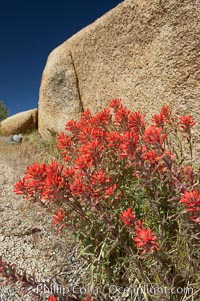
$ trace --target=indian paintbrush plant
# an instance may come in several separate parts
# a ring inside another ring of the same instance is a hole
[[[198,170],[184,159],[183,149],[180,142],[184,139],[187,143],[190,154],[190,161],[193,162],[193,149],[192,132],[195,122],[192,116],[175,116],[168,106],[164,106],[157,115],[153,116],[150,124],[145,120],[145,116],[139,111],[131,111],[122,104],[120,100],[111,100],[109,107],[94,115],[88,110],[83,112],[80,121],[71,120],[66,123],[66,132],[59,133],[57,148],[61,150],[64,162],[55,161],[48,165],[35,163],[27,168],[24,177],[15,184],[14,192],[23,195],[23,199],[47,204],[53,213],[53,223],[59,232],[68,229],[75,240],[81,244],[83,257],[87,258],[91,273],[91,286],[97,283],[102,285],[114,283],[121,286],[134,285],[136,279],[142,285],[148,284],[163,287],[183,288],[192,284],[195,289],[200,281],[200,273],[197,273],[200,261],[199,247],[200,223],[200,191]],[[159,295],[153,296],[147,293],[147,300],[159,300]],[[173,300],[180,300],[180,296],[174,295]]]

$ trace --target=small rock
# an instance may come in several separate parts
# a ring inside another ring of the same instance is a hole
[[[0,235],[0,240],[2,243],[5,239],[5,236],[4,235]]]

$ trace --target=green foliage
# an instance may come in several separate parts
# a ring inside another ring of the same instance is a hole
[[[8,117],[8,111],[3,101],[0,100],[0,122]]]

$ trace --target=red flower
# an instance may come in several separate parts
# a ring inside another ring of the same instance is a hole
[[[81,119],[80,121],[82,126],[88,126],[90,124],[92,117],[92,115],[89,109],[87,109],[83,111],[81,115]]]
[[[53,217],[52,224],[55,225],[56,225],[61,222],[61,221],[66,215],[65,211],[62,207],[61,209],[57,211]]]
[[[77,176],[76,177],[70,186],[71,192],[74,195],[80,195],[84,194],[85,196],[85,194],[90,192],[89,186],[84,183],[84,181],[85,177],[80,173],[75,175]]]
[[[46,164],[41,164],[35,163],[30,166],[27,167],[27,172],[26,170],[24,179],[32,180],[33,182],[33,187],[34,185],[38,185],[44,180],[45,180],[47,173],[47,169]]]
[[[82,128],[81,129],[77,135],[77,137],[80,141],[81,143],[85,144],[91,141],[92,139],[92,133],[93,129],[91,128],[92,127],[86,126]]]
[[[106,139],[108,143],[108,147],[113,147],[117,149],[118,149],[119,146],[122,140],[122,138],[120,134],[121,133],[115,132],[107,132],[106,135]]]
[[[74,176],[75,172],[74,168],[70,168],[66,167],[67,168],[63,169],[63,174],[65,178],[72,178]]]
[[[148,161],[150,164],[157,163],[158,159],[156,152],[154,150],[150,150],[145,152],[142,154],[142,159]]]
[[[138,134],[137,134],[133,132],[125,132],[122,137],[122,141],[120,145],[120,148],[122,152],[120,155],[120,157],[133,157],[135,154],[136,149],[138,145],[139,138]]]
[[[105,190],[104,197],[110,197],[113,193],[114,195],[114,193],[116,189],[116,184],[114,184],[112,185]]]
[[[60,301],[53,295],[52,295],[48,297],[48,301]]]
[[[110,110],[111,109],[107,108],[101,111],[101,112],[97,114],[92,118],[91,122],[93,126],[100,127],[105,129],[105,126],[107,126],[111,123],[112,119],[112,114],[111,116]]]
[[[56,162],[52,162],[48,167],[47,165],[47,174],[46,178],[43,182],[43,190],[41,194],[43,197],[49,201],[51,200],[55,200],[55,196],[58,192],[63,191],[65,184],[64,178],[62,173],[63,167],[63,165]]]
[[[74,168],[75,170],[80,169],[84,171],[88,169],[92,164],[92,159],[89,155],[85,156],[87,155],[85,155],[78,157],[75,161],[75,166]]]
[[[152,121],[155,126],[163,128],[169,121],[171,117],[172,114],[170,108],[167,106],[165,106],[161,108],[160,113],[161,114],[155,115],[153,116]]]
[[[90,180],[90,182],[92,185],[101,184],[107,183],[110,182],[110,177],[106,176],[105,172],[102,169],[93,174]]]
[[[128,119],[128,124],[129,128],[135,131],[136,133],[143,132],[145,127],[144,116],[140,111],[136,112],[133,112],[129,114]]]
[[[69,120],[66,124],[66,125],[65,129],[71,132],[72,134],[77,135],[80,129],[80,124],[76,121],[72,119],[73,120]]]
[[[62,150],[62,154],[66,154],[70,151],[73,144],[72,138],[65,134],[66,133],[61,132],[57,137],[57,142],[58,140],[57,147],[57,148]]]
[[[150,126],[150,127],[146,129],[143,136],[143,140],[148,143],[151,144],[162,144],[164,141],[166,137],[166,134],[162,134],[162,128],[158,128],[153,125]]]
[[[20,195],[21,194],[26,194],[26,189],[27,191],[25,180],[24,178],[20,180],[14,185],[14,190],[13,190],[15,193]]]
[[[155,250],[155,249],[159,250],[159,248],[157,242],[156,243],[157,238],[152,232],[150,229],[151,228],[142,228],[136,227],[136,234],[137,236],[132,239],[136,242],[136,247],[139,249],[144,249],[142,252],[142,254],[144,254],[148,251],[150,251],[152,254]]]
[[[120,217],[124,224],[131,227],[135,226],[136,220],[136,215],[132,213],[132,209],[130,208],[128,208],[127,211],[125,210],[121,213]]]
[[[116,110],[122,107],[121,99],[113,99],[115,100],[111,100],[109,106],[110,107],[114,109],[115,110]]]
[[[28,167],[27,166],[27,170],[25,173],[25,177],[21,180],[16,183],[14,188],[14,192],[17,194],[24,194],[24,198],[28,199],[32,197],[36,197],[39,198],[43,189],[45,180],[47,175],[47,169],[46,164],[39,164],[35,163]]]
[[[179,121],[178,123],[180,127],[182,132],[185,133],[190,134],[192,126],[193,128],[196,123],[192,116],[190,115],[184,115],[186,116],[181,116]]]
[[[98,162],[99,156],[102,152],[104,148],[104,147],[101,142],[97,139],[94,139],[94,140],[90,142],[87,144],[82,145],[80,148],[80,153],[81,153],[86,157],[84,158],[88,158],[88,163],[91,162],[95,163],[94,162],[96,159]]]
[[[199,191],[195,189],[191,191],[185,191],[184,194],[180,200],[181,203],[186,207],[186,211],[189,212],[190,216],[191,219],[195,222],[200,222],[200,200]]]
[[[117,125],[126,125],[128,121],[128,116],[130,112],[130,110],[125,107],[123,107],[119,108],[119,109],[115,111],[114,122]]]

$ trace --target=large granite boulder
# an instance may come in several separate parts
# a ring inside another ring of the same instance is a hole
[[[30,130],[35,129],[37,128],[38,120],[38,113],[37,109],[33,109],[18,113],[7,118],[1,122],[1,134],[5,136],[7,136],[20,133],[22,132],[26,132]]]
[[[110,99],[122,98],[124,104],[132,109],[141,110],[149,116],[158,111],[163,104],[169,104],[178,113],[192,114],[195,118],[199,119],[200,105],[200,9],[199,0],[126,0],[107,13],[92,24],[82,30],[69,39],[50,54],[44,70],[40,89],[39,106],[39,131],[43,137],[50,135],[52,130],[56,132],[63,130],[66,121],[72,118],[78,118],[82,110],[88,108],[93,112],[99,111],[108,104]]]

